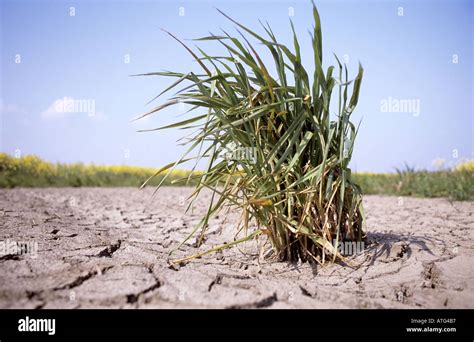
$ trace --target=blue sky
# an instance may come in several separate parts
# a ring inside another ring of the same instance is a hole
[[[313,26],[310,1],[137,1],[51,1],[1,0],[1,22],[1,140],[0,151],[10,153],[35,154],[49,161],[158,166],[177,159],[184,150],[175,142],[184,132],[173,130],[138,134],[137,129],[153,128],[173,121],[185,107],[166,110],[147,120],[131,123],[130,119],[152,107],[145,104],[168,84],[170,80],[151,77],[132,77],[128,75],[165,69],[183,72],[198,70],[195,62],[177,43],[158,29],[164,28],[185,39],[201,37],[222,28],[232,32],[234,26],[214,9],[219,8],[249,27],[260,31],[258,19],[267,20],[281,42],[291,45],[289,18],[293,20],[302,45],[303,63],[312,68],[311,47],[307,32]],[[433,169],[433,160],[440,158],[453,165],[462,158],[473,159],[473,3],[467,0],[415,1],[317,1],[322,21],[324,58],[325,67],[335,63],[332,52],[345,59],[353,77],[360,61],[365,69],[359,104],[353,116],[355,122],[363,118],[351,166],[356,171],[390,172],[406,163],[419,168]],[[205,42],[199,45],[211,53],[224,53],[216,44]],[[75,113],[63,112],[56,105],[67,102],[76,105]],[[76,107],[80,103],[95,106],[87,109]],[[402,108],[395,107],[401,102],[412,106]],[[87,113],[92,108],[94,116]]]

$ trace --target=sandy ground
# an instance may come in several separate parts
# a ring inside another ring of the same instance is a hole
[[[324,267],[298,263],[293,264],[259,261],[255,243],[209,255],[180,267],[169,267],[168,251],[190,231],[206,209],[210,194],[203,194],[192,212],[185,214],[185,198],[190,188],[162,188],[152,200],[152,189],[141,191],[130,188],[63,188],[59,189],[24,189],[0,190],[0,239],[4,247],[15,242],[29,242],[30,251],[22,256],[5,249],[0,256],[0,308],[339,308],[474,308],[474,277],[473,222],[474,202],[451,202],[445,199],[427,199],[368,196],[364,197],[370,241],[364,252],[355,257],[353,268],[335,264]],[[223,241],[231,241],[238,213],[231,213],[226,219],[223,215],[212,221],[203,250]],[[187,256],[197,251],[191,239],[176,256]]]

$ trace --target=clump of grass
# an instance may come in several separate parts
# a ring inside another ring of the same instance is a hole
[[[225,248],[263,234],[267,236],[276,256],[281,260],[315,260],[322,263],[329,259],[336,260],[340,255],[335,247],[342,241],[359,241],[365,238],[361,190],[351,179],[351,171],[348,167],[358,129],[349,119],[357,104],[364,69],[360,66],[355,80],[349,80],[347,68],[337,59],[337,76],[333,65],[323,70],[322,36],[319,13],[313,3],[314,29],[311,35],[314,58],[313,81],[302,63],[299,43],[292,23],[294,46],[290,48],[278,42],[269,25],[261,24],[268,38],[263,37],[219,11],[223,15],[236,25],[240,38],[234,37],[225,31],[218,35],[211,35],[196,40],[217,42],[226,50],[226,56],[211,56],[199,48],[200,57],[181,41],[170,33],[192,56],[202,68],[202,73],[156,72],[145,74],[176,78],[174,82],[158,96],[184,82],[186,86],[178,91],[170,100],[139,117],[146,116],[178,103],[191,105],[190,113],[199,110],[205,110],[182,121],[152,130],[171,128],[194,129],[187,141],[188,150],[179,160],[164,167],[160,172],[174,167],[188,160],[207,158],[207,169],[199,176],[192,200],[205,188],[212,190],[213,194],[208,211],[188,239],[199,231],[198,242],[202,242],[209,220],[227,206],[241,209],[243,214],[237,230],[243,232],[243,238],[217,248]],[[250,41],[249,36],[262,44],[270,52],[277,74],[273,77]],[[335,88],[337,92],[337,113],[330,116],[330,105]]]

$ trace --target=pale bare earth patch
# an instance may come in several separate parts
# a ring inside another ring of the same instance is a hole
[[[302,264],[259,262],[255,243],[206,256],[180,267],[170,267],[167,252],[188,234],[205,211],[211,198],[207,192],[196,203],[193,211],[185,214],[185,199],[191,188],[162,188],[152,200],[153,188],[142,191],[130,188],[62,188],[58,189],[24,189],[0,190],[0,241],[33,241],[38,243],[37,256],[12,254],[0,255],[0,308],[7,308],[474,308],[474,277],[473,222],[474,202],[451,202],[446,199],[429,199],[364,196],[370,242],[363,253],[353,259],[354,268],[338,265],[321,266]],[[232,240],[238,212],[231,212],[227,219],[222,215],[210,222],[203,250],[222,242]],[[180,257],[197,252],[192,238],[175,256]]]

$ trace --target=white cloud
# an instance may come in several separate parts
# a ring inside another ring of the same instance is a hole
[[[94,99],[77,99],[68,96],[64,96],[64,97],[57,99],[45,110],[41,113],[41,117],[46,120],[64,119],[66,116],[75,115],[85,115],[89,117],[103,120],[104,116],[103,112],[96,111]]]
[[[63,100],[64,99],[57,99],[44,111],[40,114],[43,119],[57,119],[64,118],[65,114],[63,111],[59,110],[59,107]],[[73,99],[71,98],[65,98],[68,99]]]

